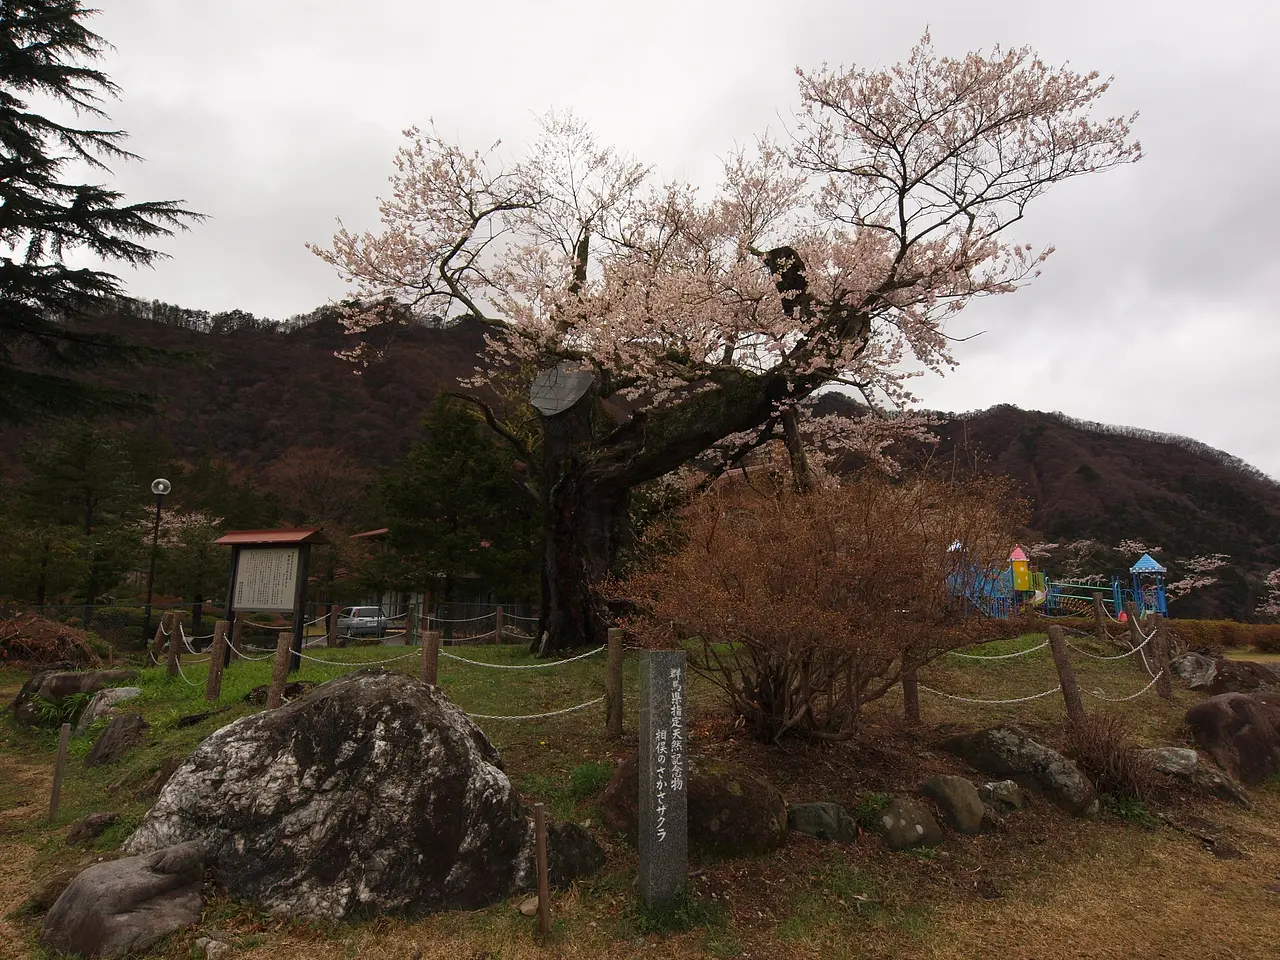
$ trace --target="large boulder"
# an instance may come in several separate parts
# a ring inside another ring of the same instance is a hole
[[[1186,721],[1198,745],[1204,750],[1229,774],[1247,786],[1257,785],[1280,769],[1280,695],[1265,694],[1226,693],[1209,698],[1190,708],[1186,715]]]
[[[17,721],[24,724],[35,724],[41,719],[37,701],[42,700],[53,703],[59,703],[72,695],[97,692],[105,687],[135,679],[139,674],[134,670],[109,670],[71,671],[60,669],[45,669],[34,673],[23,686],[11,704],[11,708]]]
[[[1236,660],[1191,651],[1172,662],[1173,671],[1188,683],[1190,689],[1201,691],[1211,695],[1233,692],[1280,692],[1280,671],[1267,664],[1244,660]]]
[[[689,841],[692,845],[718,853],[763,852],[775,849],[785,843],[788,827],[787,807],[778,788],[747,771],[728,766],[699,766],[695,761],[686,780],[687,792]],[[638,822],[638,757],[633,755],[621,763],[601,797],[602,818],[606,827],[635,841]]]
[[[842,805],[832,802],[809,802],[788,806],[787,811],[788,828],[792,831],[804,834],[826,842],[854,843],[858,837],[858,824]]]
[[[881,811],[878,823],[880,832],[891,850],[903,850],[921,846],[935,846],[942,842],[942,833],[936,820],[926,805],[916,799],[907,797],[896,797]]]
[[[148,854],[95,864],[78,875],[62,893],[47,913],[39,941],[46,947],[88,958],[110,958],[145,952],[147,948],[165,936],[199,922],[203,908],[203,858],[199,843],[183,843]]]
[[[283,707],[239,719],[210,735],[172,775],[139,829],[126,841],[125,852],[142,853],[185,840],[203,843],[220,887],[272,914],[339,920],[358,912],[416,915],[438,910],[479,908],[535,885],[533,824],[503,769],[500,758],[481,730],[437,688],[402,674],[376,669],[356,671],[320,686]],[[585,831],[552,831],[548,847],[554,875],[562,884],[600,861],[594,839]]]
[[[1153,769],[1192,794],[1210,796],[1236,803],[1246,808],[1252,807],[1251,800],[1243,788],[1228,776],[1204,763],[1195,749],[1165,746],[1141,750],[1143,757],[1150,762]]]
[[[142,695],[142,690],[137,687],[113,687],[99,690],[89,702],[81,714],[75,729],[76,736],[83,735],[93,723],[100,719],[115,717],[117,705]]]
[[[920,792],[936,804],[946,821],[958,832],[968,834],[978,833],[982,827],[985,809],[976,786],[966,778],[941,774],[920,785]]]
[[[130,713],[115,716],[98,737],[85,759],[85,766],[91,767],[119,761],[129,749],[143,742],[150,727],[140,713]]]
[[[1010,725],[990,728],[976,733],[960,735],[944,742],[944,747],[964,760],[977,770],[991,776],[1011,779],[1023,787],[1042,794],[1067,811],[1079,816],[1091,817],[1097,814],[1100,804],[1093,785],[1074,763],[1056,751],[1036,741],[1018,727]]]

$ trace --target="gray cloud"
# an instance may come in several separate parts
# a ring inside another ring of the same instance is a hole
[[[430,120],[478,147],[500,137],[517,147],[546,108],[572,108],[609,141],[672,174],[710,183],[719,172],[718,156],[785,117],[795,101],[794,67],[830,62],[889,65],[902,57],[927,23],[939,48],[959,55],[976,46],[1031,44],[1048,61],[1115,75],[1108,112],[1142,111],[1137,130],[1148,156],[1135,167],[1063,185],[1034,208],[1019,239],[1058,246],[1042,277],[1017,295],[976,303],[955,322],[952,333],[989,332],[956,348],[962,366],[944,380],[925,379],[920,390],[929,406],[963,410],[1003,401],[1196,436],[1280,475],[1272,381],[1280,355],[1269,284],[1280,258],[1272,217],[1280,205],[1277,180],[1280,74],[1271,46],[1280,26],[1280,9],[1261,2],[1024,4],[1005,0],[960,4],[932,0],[895,6],[864,2],[651,2],[640,7],[577,2],[457,4],[228,0],[216,5],[125,0],[107,5],[96,27],[117,49],[105,66],[124,91],[112,114],[148,162],[117,170],[117,183],[135,198],[182,197],[214,219],[164,245],[173,259],[127,279],[133,294],[209,309],[239,308],[282,319],[343,294],[342,283],[302,245],[328,239],[338,216],[353,227],[372,226],[402,128]]]

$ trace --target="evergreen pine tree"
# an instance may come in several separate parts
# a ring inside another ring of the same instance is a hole
[[[138,159],[122,146],[127,133],[94,125],[108,118],[100,105],[119,91],[105,74],[92,66],[109,45],[83,24],[95,12],[76,0],[0,0],[0,423],[55,413],[89,414],[145,408],[148,398],[88,383],[73,375],[91,367],[142,363],[164,355],[108,333],[84,329],[82,323],[123,295],[120,280],[106,270],[66,265],[63,255],[80,250],[103,260],[145,267],[164,255],[139,242],[169,234],[201,216],[185,209],[178,200],[127,204],[122,193],[103,185],[69,183],[69,167],[82,166],[108,174],[107,162]],[[64,121],[36,108],[44,103],[90,125]]]

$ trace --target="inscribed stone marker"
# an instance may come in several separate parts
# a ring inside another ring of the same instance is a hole
[[[688,870],[685,651],[650,651],[642,658],[640,666],[641,705],[640,714],[639,843],[640,857],[639,878],[641,898],[647,906],[657,906],[670,900],[686,883]]]

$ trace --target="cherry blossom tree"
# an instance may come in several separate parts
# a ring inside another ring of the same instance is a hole
[[[975,298],[1012,292],[1036,274],[1053,248],[1034,250],[1009,236],[1031,202],[1057,182],[1138,160],[1130,117],[1097,117],[1096,109],[1110,82],[1097,74],[1046,65],[1028,48],[940,57],[927,32],[904,62],[880,71],[853,66],[798,70],[799,103],[785,136],[729,153],[718,189],[705,196],[689,184],[659,180],[651,168],[600,143],[571,115],[550,115],[525,155],[504,160],[498,148],[469,152],[429,130],[410,129],[398,154],[378,233],[338,230],[330,247],[311,248],[353,285],[355,300],[385,309],[347,312],[348,329],[361,333],[384,321],[386,302],[398,301],[422,317],[469,317],[488,326],[487,357],[466,394],[529,467],[525,485],[544,510],[543,650],[603,642],[607,614],[594,587],[607,576],[622,541],[629,493],[697,458],[724,468],[777,436],[786,439],[798,487],[812,486],[818,474],[802,436],[814,392],[833,386],[858,392],[868,414],[825,426],[826,440],[874,456],[885,451],[886,424],[912,429],[909,359],[934,372],[954,366],[946,323]],[[591,375],[591,386],[570,410],[539,418],[532,442],[485,389],[520,382],[563,362]]]
[[[1270,571],[1264,582],[1268,592],[1267,596],[1258,604],[1257,611],[1261,616],[1280,617],[1280,569]]]

